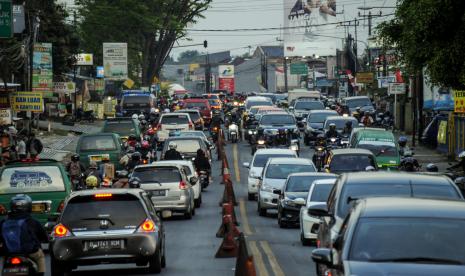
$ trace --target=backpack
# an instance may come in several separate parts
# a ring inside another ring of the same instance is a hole
[[[81,173],[81,168],[79,163],[77,162],[72,162],[70,163],[69,172],[70,176],[79,176]]]
[[[34,253],[37,243],[29,229],[28,230],[27,218],[17,220],[9,219],[5,220],[2,226],[2,235],[9,253]]]

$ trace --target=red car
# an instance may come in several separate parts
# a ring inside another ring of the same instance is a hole
[[[183,106],[184,109],[198,109],[204,121],[205,126],[206,125],[210,125],[212,117],[212,108],[208,100],[206,99],[187,99],[183,101],[184,105]]]

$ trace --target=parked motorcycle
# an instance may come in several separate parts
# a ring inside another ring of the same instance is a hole
[[[8,257],[6,256],[1,275],[6,276],[29,275],[36,275],[38,268],[37,264],[31,259],[28,257],[20,255],[13,255]]]

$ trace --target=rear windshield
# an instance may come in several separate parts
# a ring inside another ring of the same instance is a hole
[[[294,107],[297,110],[318,110],[325,109],[325,108],[322,102],[314,101],[297,101]]]
[[[123,107],[142,106],[149,106],[150,104],[150,97],[148,96],[126,96],[128,97],[123,97],[122,101],[122,105]]]
[[[330,171],[344,172],[359,171],[365,171],[368,166],[376,167],[375,161],[371,156],[365,155],[334,155],[331,161],[330,166]]]
[[[313,181],[321,179],[334,178],[336,177],[329,175],[314,175],[310,176],[290,176],[286,186],[286,191],[289,192],[308,192],[310,188]]]
[[[324,123],[329,116],[333,116],[337,115],[337,112],[333,112],[335,113],[314,113],[309,115],[309,122],[312,123]]]
[[[189,115],[192,121],[195,121],[200,119],[200,116],[198,112],[188,112]]]
[[[283,125],[290,125],[295,124],[295,120],[294,116],[290,115],[265,115],[261,117],[260,124],[265,125],[274,125],[278,124]]]
[[[147,217],[143,206],[140,200],[136,197],[132,195],[112,195],[111,197],[105,198],[96,198],[93,196],[77,197],[69,201],[63,213],[61,222],[73,232],[96,230],[101,230],[101,222],[107,220],[108,222],[108,230],[125,229],[136,229]]]
[[[5,168],[2,172],[0,180],[0,194],[7,194],[32,193],[37,192],[60,192],[65,191],[65,186],[63,176],[58,166],[32,166],[34,165],[26,167],[17,167]]]
[[[314,166],[310,165],[305,165],[299,164],[301,165],[291,164],[272,164],[267,167],[266,176],[267,178],[276,179],[286,179],[290,174],[295,173],[311,172],[315,172],[315,170]]]
[[[246,109],[249,109],[254,106],[272,106],[272,102],[270,101],[248,101],[246,107]]]
[[[326,202],[328,198],[332,188],[333,188],[334,184],[318,184],[313,188],[311,196],[309,200],[309,202]]]
[[[207,108],[207,104],[204,102],[186,102],[185,105],[186,108],[196,108],[202,110],[208,109]]]
[[[256,155],[254,160],[253,167],[264,167],[267,162],[270,158],[284,157],[291,158],[296,157],[295,155],[283,154],[260,154]]]
[[[106,135],[104,136],[90,136],[82,137],[80,145],[80,150],[83,151],[105,151],[116,150],[117,148],[116,144],[113,138],[113,136]]]
[[[162,116],[161,123],[162,124],[188,124],[189,122],[189,117],[186,115],[171,115],[167,116]]]
[[[190,140],[189,138],[185,140],[175,140],[172,142],[176,143],[177,147],[177,151],[183,153],[196,153],[198,149],[201,149],[200,141],[196,139],[194,139]],[[171,141],[167,143],[169,144]],[[166,147],[165,147],[166,149],[168,148]]]
[[[365,141],[361,140],[357,146],[357,148],[360,148],[369,150],[376,156],[382,156],[397,157],[399,154],[396,146],[395,143],[391,142],[369,141]]]
[[[133,172],[132,177],[138,177],[142,184],[146,183],[161,182],[159,183],[180,182],[181,180],[181,176],[178,168],[174,167],[146,167],[142,168],[138,168]]]
[[[103,130],[103,132],[116,133],[123,136],[128,136],[136,133],[134,125],[135,124],[131,121],[120,121],[118,122],[107,122]]]
[[[346,103],[349,108],[363,107],[366,106],[372,106],[372,102],[368,99],[370,98],[360,98],[358,99],[352,99],[346,100]]]

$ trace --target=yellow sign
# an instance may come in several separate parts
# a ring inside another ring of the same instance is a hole
[[[133,80],[129,79],[128,79],[122,84],[125,86],[129,88],[130,90],[134,85],[135,84]]]
[[[16,92],[10,94],[10,98],[11,106],[14,111],[23,111],[40,112],[44,112],[43,94],[39,92]]]
[[[197,69],[200,68],[200,64],[196,63],[194,64],[189,64],[189,72],[193,72]]]
[[[157,84],[161,82],[160,81],[155,75],[153,79],[153,84]]]
[[[447,121],[441,121],[438,129],[438,133],[437,140],[439,144],[446,144],[447,142]]]
[[[465,113],[465,91],[461,90],[454,90],[454,111],[457,113]]]
[[[357,83],[361,83],[370,84],[374,82],[374,74],[371,72],[358,72],[356,75],[356,81]]]

